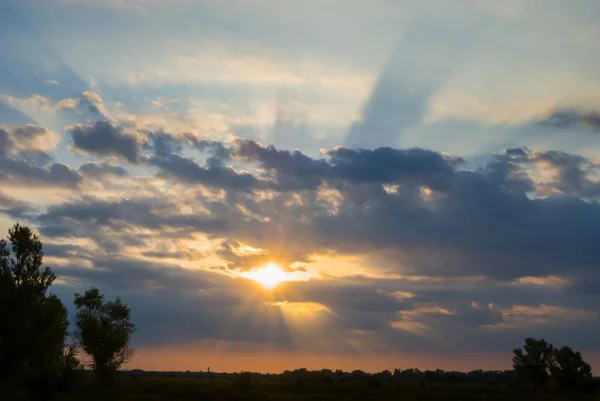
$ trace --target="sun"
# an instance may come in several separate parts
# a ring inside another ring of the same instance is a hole
[[[293,280],[290,274],[283,271],[277,264],[273,263],[269,263],[261,268],[252,271],[245,274],[244,276],[255,281],[259,283],[263,286],[268,289],[272,289],[282,282],[286,281]]]

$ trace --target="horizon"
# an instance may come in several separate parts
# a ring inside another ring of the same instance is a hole
[[[119,296],[131,308],[136,355],[126,368],[190,371],[202,366],[233,372],[259,367],[260,372],[324,368],[375,372],[404,368],[456,370],[510,370],[512,353],[528,337],[544,338],[557,346],[569,345],[600,370],[600,269],[600,53],[599,2],[457,0],[451,3],[410,0],[245,1],[177,0],[167,5],[155,0],[7,0],[0,7],[0,52],[0,239],[15,221],[31,226],[44,243],[45,263],[58,275],[52,289],[74,317],[73,294],[95,285],[109,297]]]

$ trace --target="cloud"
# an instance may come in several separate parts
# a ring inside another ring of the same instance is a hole
[[[6,194],[0,191],[0,213],[4,214],[8,216],[13,219],[19,219],[26,218],[28,213],[32,212],[33,210],[28,204],[20,200]]]
[[[59,162],[53,162],[53,157],[47,152],[56,146],[60,138],[58,134],[43,127],[27,125],[5,129],[0,126],[0,181],[11,182],[14,186],[31,185],[76,187],[82,178],[71,167]]]
[[[45,7],[54,23],[42,29],[74,65],[69,67],[9,12],[0,29],[14,40],[1,42],[0,121],[20,125],[0,130],[0,226],[5,227],[10,219],[33,225],[42,234],[48,264],[59,274],[55,290],[70,306],[73,292],[97,285],[110,296],[121,295],[134,311],[136,345],[155,347],[183,343],[188,351],[199,343],[247,352],[268,348],[354,355],[362,364],[371,353],[460,351],[461,359],[470,352],[501,352],[505,356],[527,336],[544,336],[554,343],[594,348],[599,286],[600,173],[593,142],[599,126],[596,109],[560,108],[538,118],[552,104],[579,104],[599,88],[587,78],[595,75],[594,24],[591,7],[546,7],[542,17],[536,7],[488,6],[470,2],[430,8],[421,5],[333,1],[333,7],[273,6],[262,0],[252,6],[213,2],[166,9],[156,0],[64,0],[99,7],[92,12],[85,7],[67,7],[76,14],[65,17],[65,5]],[[283,283],[270,293],[240,275],[270,261],[312,279]],[[73,25],[93,25],[100,12],[110,23],[95,26],[93,38],[80,31],[73,42]],[[145,9],[140,21],[125,21],[113,7],[140,9]],[[95,78],[92,91],[72,70],[87,71],[92,64]],[[190,19],[204,18],[187,41]],[[336,11],[340,5],[359,17],[359,21]],[[140,35],[127,39],[132,22]],[[164,30],[178,37],[156,40]],[[220,141],[233,133],[246,137]],[[347,146],[336,147],[347,133]],[[507,19],[514,35],[506,36]],[[486,153],[471,158],[478,148]],[[398,46],[389,51],[400,34]]]
[[[137,163],[140,144],[138,138],[133,134],[128,133],[124,127],[115,125],[108,121],[97,121],[91,124],[71,126],[68,130],[72,137],[73,141],[72,149],[82,152],[103,156],[114,156],[123,158],[131,163]]]
[[[81,182],[81,177],[72,169],[63,163],[55,162],[45,166],[39,166],[30,161],[16,159],[0,155],[0,181],[7,182],[11,182],[15,187],[22,186],[45,186],[50,187],[57,186],[75,188]]]
[[[123,167],[115,165],[110,164],[105,162],[98,163],[92,162],[87,162],[82,165],[78,170],[79,173],[85,176],[92,178],[101,179],[108,176],[124,177],[128,175],[127,171]]]
[[[257,188],[259,181],[251,174],[244,172],[238,172],[233,168],[229,166],[224,166],[221,162],[221,158],[228,156],[225,154],[220,154],[220,149],[225,149],[222,145],[217,148],[217,157],[208,158],[206,165],[200,165],[194,159],[175,153],[179,144],[171,137],[163,135],[158,135],[154,137],[153,145],[154,155],[148,159],[148,163],[159,168],[164,176],[173,177],[188,183],[197,183],[212,187],[222,188],[245,191]],[[214,147],[214,142],[193,142],[194,147],[201,149]]]
[[[600,133],[600,113],[593,110],[585,110],[573,108],[571,109],[559,109],[555,110],[549,115],[539,122],[540,125],[561,129],[582,129],[596,133]]]
[[[9,96],[3,96],[6,103],[20,110],[40,110],[53,113],[66,110],[72,110],[78,107],[80,102],[78,99],[71,98],[67,98],[56,100],[52,98],[39,95],[34,95],[30,97],[21,99]]]
[[[103,117],[108,117],[108,112],[104,104],[102,97],[97,93],[88,89],[87,91],[83,92],[81,97],[81,101],[87,104],[89,110],[93,115]]]
[[[150,147],[151,155],[145,156],[149,164],[160,169],[159,175],[177,179],[181,185],[198,185],[226,192],[225,198],[217,200],[193,200],[203,212],[193,217],[179,214],[180,207],[158,198],[151,202],[141,199],[110,201],[86,199],[83,203],[51,209],[42,220],[59,222],[68,217],[87,223],[115,225],[131,214],[137,216],[136,224],[152,230],[169,227],[178,231],[192,230],[209,235],[218,234],[279,256],[286,265],[308,261],[310,254],[328,252],[343,254],[370,255],[389,269],[404,273],[434,276],[454,276],[482,274],[509,281],[523,274],[534,276],[545,274],[568,275],[568,266],[586,266],[600,263],[600,254],[593,252],[597,238],[585,228],[600,218],[600,210],[596,204],[583,201],[579,196],[596,196],[599,188],[594,175],[596,164],[580,156],[554,152],[531,152],[521,149],[511,149],[494,157],[483,170],[461,170],[462,159],[423,149],[378,148],[373,150],[338,148],[323,152],[324,159],[313,159],[298,151],[290,152],[262,146],[253,141],[239,140],[230,145],[209,143],[222,156],[209,158],[205,166],[181,154],[183,144],[164,134],[155,137]],[[547,164],[558,170],[557,178],[535,182],[530,171]],[[239,172],[227,164],[241,161],[259,166],[255,173]],[[272,247],[288,236],[294,236],[294,243],[288,250],[274,252]],[[222,255],[245,270],[248,261],[224,250]],[[337,205],[332,209],[325,191],[338,195]],[[293,227],[281,226],[284,220],[294,222]],[[537,191],[546,197],[530,197]]]
[[[316,160],[305,155],[297,149],[293,152],[278,150],[272,146],[264,147],[256,142],[249,140],[239,140],[237,156],[260,163],[261,167],[276,172],[276,188],[297,190],[318,188],[323,181],[359,183],[407,183],[413,177],[427,181],[443,175],[452,174],[454,166],[462,163],[462,159],[444,156],[438,153],[422,149],[408,149],[404,150],[382,147],[373,150],[363,149],[351,149],[340,147],[324,152],[327,159]]]
[[[69,5],[84,5],[103,8],[106,7],[127,10],[134,10],[143,9],[148,6],[160,6],[164,4],[158,0],[57,0],[57,2]],[[183,3],[190,0],[174,0],[174,2]]]
[[[146,330],[137,340],[146,346],[215,339],[237,342],[245,339],[286,349],[326,349],[325,344],[341,339],[335,353],[382,352],[386,349],[432,351],[454,347],[467,350],[509,349],[529,330],[534,333],[556,328],[557,321],[584,329],[598,294],[589,283],[600,281],[596,268],[600,263],[599,243],[598,166],[595,160],[571,153],[514,148],[492,156],[486,164],[474,169],[461,158],[421,148],[325,149],[318,158],[242,139],[224,142],[188,134],[146,131],[98,121],[83,128],[79,150],[106,157],[116,156],[112,162],[86,162],[77,171],[57,162],[45,167],[24,163],[21,152],[41,147],[38,136],[50,135],[33,129],[16,142],[13,131],[2,130],[3,149],[12,149],[0,159],[0,172],[20,181],[66,182],[75,176],[74,189],[83,177],[102,181],[102,188],[90,187],[85,195],[78,192],[35,211],[17,198],[0,197],[0,211],[14,218],[21,217],[37,226],[48,245],[47,256],[64,282],[59,289],[66,294],[91,283],[121,295],[135,308],[137,323]],[[271,261],[313,277],[309,281],[283,283],[267,298],[259,287],[239,274]],[[140,175],[132,178],[120,162],[135,161]],[[516,312],[533,322],[520,329]],[[570,334],[557,330],[554,338],[568,340]],[[592,344],[592,338],[584,337],[582,344]]]
[[[47,152],[56,147],[60,139],[59,134],[44,127],[33,125],[26,125],[9,128],[4,128],[0,127],[0,140],[3,146],[0,148],[0,152],[19,153],[25,151],[36,151]]]
[[[258,342],[272,341],[285,343],[286,337],[285,326],[278,308],[266,305],[254,286],[246,280],[234,279],[217,273],[200,270],[183,269],[176,265],[124,258],[118,258],[103,256],[92,256],[90,268],[84,269],[71,265],[57,266],[56,273],[68,280],[76,280],[78,289],[93,284],[108,289],[110,295],[115,289],[132,309],[134,321],[140,333],[135,339],[138,345],[152,345],[177,342],[181,343],[196,342],[206,339],[211,339]],[[63,292],[72,291],[71,288],[57,288],[59,295]],[[212,304],[211,308],[197,306]]]
[[[600,193],[600,181],[594,178],[594,173],[600,172],[600,164],[597,162],[578,155],[571,154],[561,151],[549,151],[537,153],[531,156],[532,162],[553,167],[556,171],[556,177],[550,184],[551,188],[559,191],[564,194],[574,195],[582,197],[597,197]]]

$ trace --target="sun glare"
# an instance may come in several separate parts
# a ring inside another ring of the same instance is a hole
[[[272,289],[282,282],[292,280],[294,279],[290,274],[283,271],[277,264],[273,263],[269,263],[263,267],[245,274],[244,276],[255,281],[259,283],[263,286],[268,289]]]

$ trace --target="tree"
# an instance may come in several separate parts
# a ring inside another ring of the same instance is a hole
[[[592,377],[590,365],[584,361],[581,354],[575,351],[568,346],[564,346],[559,349],[554,347],[543,339],[539,340],[531,338],[526,338],[524,347],[514,350],[513,366],[519,378],[527,382],[532,382],[535,388],[538,382],[545,384],[547,378],[551,376],[555,384],[566,390],[576,390],[583,382]]]
[[[557,384],[562,388],[568,390],[574,390],[586,380],[592,378],[591,366],[583,360],[581,353],[574,350],[567,346],[564,346],[555,352],[555,363],[552,369],[552,375]]]
[[[130,309],[118,297],[113,301],[106,301],[103,294],[96,288],[91,288],[82,295],[76,292],[74,301],[77,311],[75,322],[76,328],[73,334],[77,346],[85,352],[91,359],[90,365],[96,376],[103,382],[110,381],[119,367],[130,359],[134,355],[134,351],[130,346],[131,336],[135,330],[135,326],[130,321]]]
[[[534,389],[537,389],[538,382],[544,385],[554,365],[555,351],[553,346],[543,339],[526,338],[524,347],[513,350],[513,367],[522,381],[533,383]]]
[[[64,364],[63,354],[64,342],[68,328],[67,313],[63,303],[54,295],[48,295],[47,291],[55,279],[55,275],[49,267],[42,268],[44,253],[42,243],[37,235],[29,228],[18,223],[8,230],[8,240],[0,240],[0,338],[2,338],[2,353],[0,363],[0,379],[16,384],[28,384],[37,388],[45,387],[46,392],[51,391],[45,386],[58,383]]]

